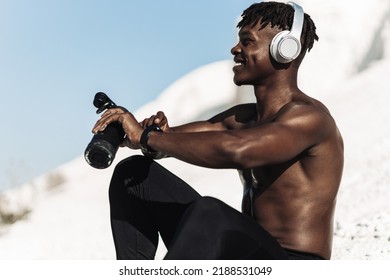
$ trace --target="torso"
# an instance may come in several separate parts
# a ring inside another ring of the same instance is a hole
[[[285,163],[254,168],[238,171],[244,187],[242,205],[243,213],[252,217],[264,228],[273,235],[284,248],[316,254],[324,258],[329,259],[331,255],[333,228],[333,216],[337,192],[340,182],[343,162],[342,157],[343,153],[342,139],[334,123],[334,131],[320,143],[309,148],[296,157]],[[258,126],[265,124],[257,121],[251,115],[255,116],[256,110],[254,103],[238,106],[234,122],[230,120],[227,125],[230,129]],[[328,110],[319,102],[312,105],[318,106],[318,110]],[[329,122],[334,121],[329,114]]]

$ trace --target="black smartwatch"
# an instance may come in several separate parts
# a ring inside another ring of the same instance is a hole
[[[141,150],[142,152],[145,156],[157,159],[157,158],[161,158],[163,157],[160,152],[154,150],[149,146],[148,145],[149,136],[152,131],[155,131],[162,132],[162,130],[159,126],[153,125],[146,127],[143,132],[140,139]]]

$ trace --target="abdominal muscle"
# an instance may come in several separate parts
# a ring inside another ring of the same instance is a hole
[[[244,194],[242,202],[242,210],[244,214],[252,217],[266,230],[285,248],[304,252],[316,254],[328,259],[331,253],[333,208],[327,209],[318,205],[319,201],[310,195],[313,191],[295,186],[283,186],[276,183],[267,188],[262,188],[255,179],[252,172],[240,172],[241,178],[244,185]]]

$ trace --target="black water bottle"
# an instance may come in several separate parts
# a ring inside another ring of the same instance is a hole
[[[110,124],[102,131],[95,134],[85,150],[84,157],[88,164],[95,168],[99,169],[103,169],[109,167],[112,163],[114,159],[118,149],[120,145],[123,141],[125,134],[121,124],[117,122]],[[106,94],[102,92],[98,92],[95,96],[93,102],[94,106],[99,109],[95,112],[99,114],[107,109],[116,107],[116,105]]]

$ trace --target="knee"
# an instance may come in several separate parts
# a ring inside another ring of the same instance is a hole
[[[152,159],[145,157],[141,155],[136,155],[124,159],[117,164],[114,170],[114,175],[116,174],[120,174],[124,172],[127,174],[139,174],[138,170],[139,171],[144,169],[148,169],[151,164],[153,161]]]
[[[113,180],[116,179],[123,180],[123,178],[138,177],[145,177],[151,164],[152,164],[153,160],[150,159],[140,155],[136,155],[127,158],[121,161],[117,164],[115,168],[112,176]]]
[[[119,162],[116,166],[112,175],[110,183],[110,192],[117,192],[117,191],[121,192],[125,189],[130,185],[135,185],[144,180],[147,175],[149,167],[152,161],[152,160],[140,155],[135,155],[137,156],[132,156],[125,159]]]
[[[222,210],[224,206],[223,202],[215,198],[207,196],[204,196],[194,202],[189,206],[188,211],[189,215],[202,217],[204,218],[208,217],[212,217],[214,218],[217,216],[221,216],[218,214],[222,213]]]

